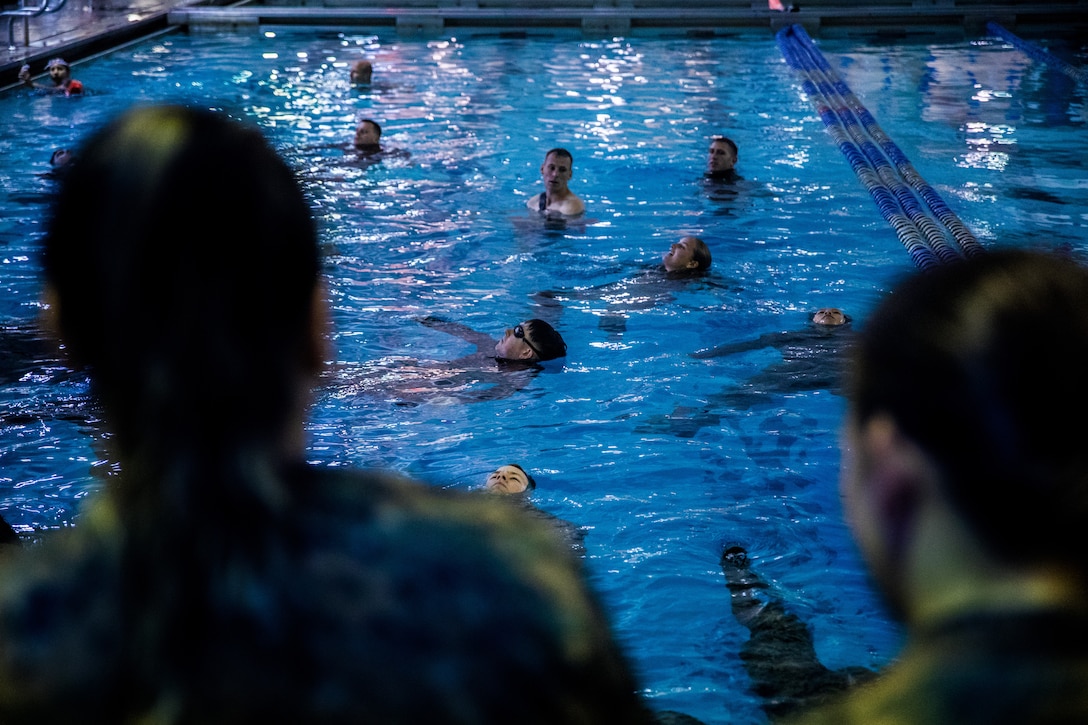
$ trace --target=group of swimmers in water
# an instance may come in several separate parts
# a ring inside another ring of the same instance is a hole
[[[537,483],[515,463],[492,472],[484,486],[507,499],[416,484],[388,472],[317,466],[306,461],[304,424],[327,346],[317,229],[296,175],[257,130],[209,109],[156,106],[129,110],[91,135],[62,175],[43,238],[44,314],[73,364],[87,368],[118,468],[83,507],[79,519],[32,547],[7,547],[0,560],[0,720],[35,722],[501,724],[692,723],[683,713],[653,712],[578,559],[548,524],[507,503]],[[808,628],[773,599],[742,545],[724,547],[720,561],[736,619],[753,638],[742,655],[770,718],[794,717],[806,724],[891,722],[911,724],[1076,723],[1088,721],[1088,581],[1081,539],[1088,516],[1084,427],[1075,418],[1088,404],[1088,385],[1078,369],[1088,351],[1088,269],[1060,256],[1006,249],[909,277],[880,304],[854,348],[841,490],[847,517],[875,581],[907,628],[909,645],[885,673],[820,666]],[[496,359],[538,362],[565,354],[542,330],[523,322],[494,344]],[[549,152],[544,165],[555,180],[535,202],[546,214],[566,207],[564,155]],[[850,321],[841,310],[827,307],[813,315],[813,324],[840,329]],[[736,146],[716,138],[725,164]],[[453,322],[419,321],[458,334]],[[724,344],[696,356],[729,354]]]
[[[420,320],[425,324],[476,344],[477,350],[470,358],[493,358],[508,371],[510,363],[533,365],[565,356],[567,347],[560,333],[545,319],[533,318],[506,329],[502,337],[493,344],[488,336],[457,323],[431,317]],[[558,147],[547,150],[539,168],[544,190],[527,196],[526,207],[546,219],[561,222],[585,216],[586,204],[570,186],[574,173],[574,155],[566,148]],[[661,269],[670,281],[704,277],[712,265],[711,249],[701,237],[685,235],[671,245],[661,258]],[[834,386],[839,345],[834,352],[823,355],[803,354],[808,364],[805,374],[785,369],[797,362],[787,358],[781,371],[770,371],[745,389],[770,381],[772,386],[788,378],[796,388]],[[704,177],[710,183],[728,186],[742,180],[736,169],[740,150],[734,140],[721,134],[709,138]],[[730,351],[728,345],[691,355],[702,359],[770,345],[784,350],[814,341],[817,348],[828,344],[807,330],[795,333],[784,333],[772,340],[760,339]],[[371,163],[387,152],[381,145],[382,126],[371,117],[358,121],[353,141],[354,150]],[[535,487],[535,481],[515,463],[489,475],[485,488],[492,491],[525,493]],[[686,438],[703,425],[720,418],[709,409],[696,416],[689,411],[667,416],[669,430]],[[443,395],[469,400],[492,399],[521,387],[491,380],[492,385],[483,391],[461,392],[448,378],[443,380]],[[820,308],[811,316],[812,329],[820,330],[849,326],[849,317],[838,308]],[[365,58],[350,65],[351,84],[368,87],[373,81],[373,63]],[[719,395],[710,401],[713,406],[745,403],[745,391]],[[558,298],[583,296],[590,291],[547,291],[535,295],[553,303]],[[441,364],[449,371],[475,366],[465,358]],[[366,387],[365,376],[352,375],[353,380],[342,390],[359,390]],[[421,390],[417,382],[403,385],[399,396],[402,400]],[[618,331],[617,313],[611,312],[602,317],[602,323]],[[405,369],[405,380],[415,379]],[[522,483],[517,487],[507,481]]]

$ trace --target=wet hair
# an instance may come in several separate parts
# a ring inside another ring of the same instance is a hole
[[[535,318],[522,323],[532,338],[532,346],[536,349],[539,361],[546,361],[565,356],[567,351],[567,346],[561,335],[546,321]]]
[[[856,344],[848,383],[853,415],[860,424],[880,413],[891,415],[906,436],[922,447],[941,469],[941,482],[954,506],[990,552],[1009,563],[1065,560],[1084,572],[1083,532],[1088,526],[1088,449],[1080,416],[1088,407],[1088,379],[1082,367],[1088,358],[1088,270],[1065,257],[1022,251],[994,251],[912,276],[888,295],[866,324]]]
[[[723,135],[714,135],[710,137],[711,143],[718,142],[722,142],[728,145],[732,150],[735,158],[739,155],[739,150],[737,144],[730,138]]]
[[[535,490],[536,486],[536,482],[532,475],[528,473],[525,469],[518,464],[514,463],[509,463],[504,465],[516,468],[522,472],[526,476],[527,484],[527,490]]]
[[[300,381],[319,367],[312,335],[313,304],[320,264],[316,232],[308,205],[293,174],[259,132],[220,113],[177,106],[156,106],[132,109],[93,134],[75,155],[79,161],[66,170],[48,220],[42,259],[46,280],[56,294],[58,332],[74,362],[87,366],[122,459],[139,459],[133,469],[159,482],[165,470],[186,472],[173,495],[191,498],[198,489],[215,488],[216,466],[237,467],[246,455],[280,460],[283,431],[297,413]],[[220,472],[224,480],[245,481],[245,474]]]
[[[572,169],[573,167],[573,155],[565,148],[557,147],[548,150],[545,155],[545,162],[548,157],[554,154],[561,157],[569,158]]]
[[[693,251],[692,258],[698,265],[694,271],[702,272],[707,270],[711,266],[712,258],[709,248],[701,238],[697,237],[690,237],[693,241]]]

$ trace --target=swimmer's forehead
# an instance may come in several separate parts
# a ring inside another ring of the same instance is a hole
[[[829,307],[827,308],[821,308],[815,311],[812,316],[812,321],[819,324],[829,325],[843,325],[849,320],[848,316],[839,308]]]
[[[571,157],[561,152],[554,152],[554,151],[546,155],[545,160],[545,164],[552,164],[569,166],[571,162]]]

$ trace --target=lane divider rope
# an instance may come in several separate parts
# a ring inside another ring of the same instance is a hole
[[[1079,82],[1088,82],[1088,70],[1073,65],[1055,56],[1045,49],[1022,39],[994,21],[988,21],[985,26],[988,33],[1007,42],[1026,55],[1033,59],[1041,61]]]
[[[982,252],[982,246],[933,188],[923,179],[904,154],[882,130],[868,111],[831,67],[800,24],[781,29],[775,37],[787,64],[802,76],[802,88],[815,105],[819,116],[841,151],[916,264],[923,269]]]

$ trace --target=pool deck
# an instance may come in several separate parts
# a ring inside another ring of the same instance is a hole
[[[0,90],[17,83],[18,68],[27,61],[38,76],[48,59],[60,56],[73,63],[173,26],[184,27],[194,31],[234,30],[280,25],[345,29],[367,27],[390,28],[403,35],[437,34],[458,27],[488,27],[514,33],[532,27],[568,27],[593,35],[623,35],[661,28],[680,29],[697,36],[741,30],[773,31],[786,24],[801,23],[812,35],[857,32],[880,33],[889,40],[957,30],[966,34],[979,34],[987,21],[992,19],[1026,38],[1059,35],[1079,39],[1088,34],[1088,0],[1026,0],[987,4],[968,0],[871,0],[863,4],[840,0],[799,0],[796,12],[775,12],[762,0],[484,0],[402,0],[395,4],[373,0],[268,0],[227,4],[221,0],[23,0],[3,6],[4,19],[0,31],[7,35],[0,49]]]
[[[3,44],[0,48],[0,89],[17,83],[18,70],[24,62],[31,64],[35,76],[44,72],[44,65],[51,58],[60,56],[72,63],[167,28],[169,11],[198,0],[26,0],[24,8],[59,8],[34,15],[18,15],[18,6],[4,5],[5,16],[0,31],[3,35]]]

